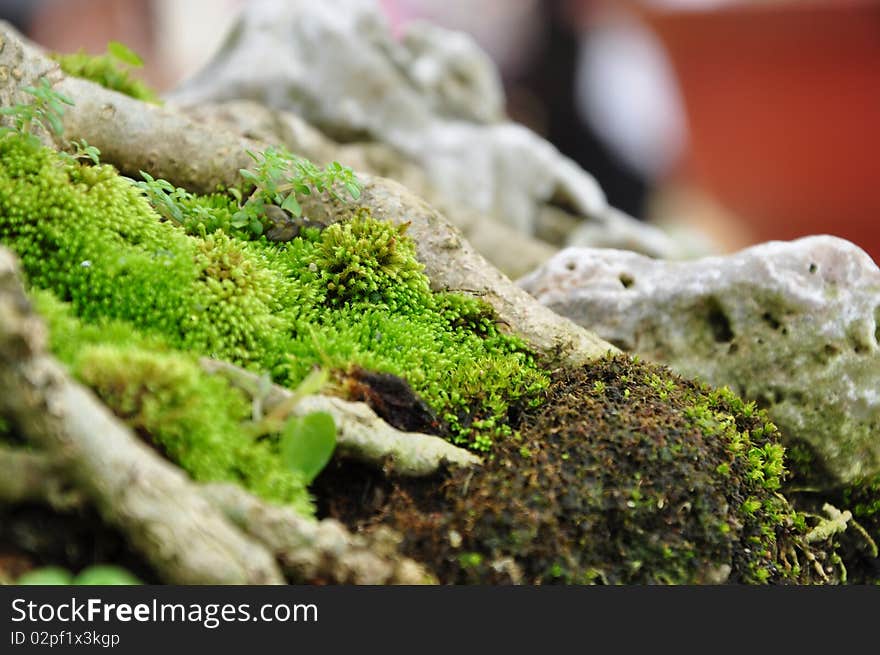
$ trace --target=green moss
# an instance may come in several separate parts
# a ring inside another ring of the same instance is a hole
[[[362,210],[348,222],[330,225],[315,246],[312,260],[319,273],[319,279],[326,292],[326,302],[336,305],[355,304],[366,302],[375,305],[382,304],[392,311],[400,309],[415,310],[421,309],[430,294],[427,278],[422,274],[422,267],[416,259],[414,243],[404,237],[406,226],[395,227],[389,223],[374,221],[366,210]]]
[[[322,231],[308,229],[289,243],[270,243],[264,238],[244,242],[220,229],[229,222],[235,201],[217,194],[185,202],[183,221],[163,220],[136,185],[107,165],[91,166],[61,158],[32,139],[10,135],[0,140],[0,241],[20,254],[30,285],[55,292],[87,324],[109,319],[124,320],[142,335],[157,338],[174,348],[223,359],[256,370],[269,371],[277,382],[294,386],[318,363],[343,375],[351,366],[403,376],[449,426],[454,441],[487,451],[495,438],[509,434],[509,417],[536,400],[548,382],[523,343],[498,331],[490,307],[459,295],[431,293],[410,239],[397,227],[372,219],[365,210]]]
[[[86,79],[94,82],[108,89],[116,91],[145,102],[159,104],[160,100],[156,92],[140,80],[133,77],[120,60],[116,57],[109,53],[101,55],[90,55],[81,50],[79,52],[67,54],[54,53],[50,56],[58,62],[65,73],[72,76]]]
[[[255,272],[253,260],[221,234],[204,240],[188,236],[182,229],[161,221],[134,184],[109,166],[88,166],[65,160],[27,138],[8,137],[0,141],[0,240],[18,253],[32,286],[53,290],[60,299],[71,302],[77,315],[90,322],[105,317],[130,321],[140,330],[162,335],[171,345],[248,364],[265,361],[274,336],[267,327],[280,325],[272,315],[281,306],[273,297],[284,289],[269,288],[274,279],[268,271]]]
[[[299,381],[316,360],[331,369],[343,370],[352,365],[405,378],[450,427],[454,442],[489,451],[494,438],[508,434],[509,415],[538,398],[548,382],[521,340],[499,333],[491,309],[480,301],[453,294],[431,294],[428,282],[416,260],[413,245],[398,228],[375,221],[362,212],[349,223],[332,225],[322,232],[311,230],[289,244],[267,250],[286,274],[295,335],[288,346],[290,361],[275,376]],[[370,254],[369,244],[376,242],[376,251]]]
[[[667,369],[618,356],[556,375],[544,405],[524,418],[518,437],[498,444],[486,466],[477,471],[454,471],[443,484],[398,484],[380,513],[406,536],[406,547],[414,557],[434,564],[441,579],[447,582],[482,582],[653,584],[822,582],[836,579],[828,543],[807,545],[808,522],[776,490],[785,477],[779,435],[764,415],[726,390],[713,390],[675,376]],[[813,561],[826,567],[821,575],[814,569]]]
[[[50,329],[51,348],[79,380],[91,388],[110,409],[149,443],[201,482],[236,482],[265,499],[290,505],[304,515],[312,514],[311,502],[302,478],[282,463],[276,438],[258,438],[249,427],[251,401],[222,378],[204,373],[194,357],[171,349],[159,339],[140,336],[123,321],[101,320],[88,326],[72,315],[70,308],[46,292],[36,292],[34,298]]]

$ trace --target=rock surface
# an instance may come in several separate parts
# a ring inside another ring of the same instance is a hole
[[[814,236],[790,242],[769,242],[728,256],[706,258],[691,262],[662,262],[620,250],[565,249],[539,269],[518,282],[546,306],[588,328],[623,349],[669,365],[683,375],[699,377],[715,385],[729,385],[734,391],[765,406],[790,443],[807,443],[837,482],[850,482],[880,472],[880,269],[863,250],[844,240],[828,236]]]
[[[376,141],[387,144],[423,169],[432,187],[447,197],[532,235],[543,208],[556,206],[603,229],[580,234],[580,243],[591,234],[621,234],[624,241],[611,243],[618,247],[632,247],[652,256],[679,257],[679,248],[663,232],[610,209],[596,181],[537,134],[503,118],[504,99],[499,78],[487,55],[466,35],[416,23],[408,27],[400,40],[395,39],[376,2],[369,0],[336,0],[318,3],[311,0],[259,0],[248,5],[219,52],[201,72],[170,95],[168,100],[186,106],[236,99],[251,99],[277,109],[292,111],[339,142]]]

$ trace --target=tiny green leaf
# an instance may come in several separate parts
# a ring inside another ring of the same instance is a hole
[[[348,191],[352,198],[356,200],[360,197],[361,193],[361,189],[357,183],[353,182],[346,182],[344,186]]]
[[[282,451],[284,460],[292,469],[301,473],[307,484],[311,483],[327,464],[336,446],[336,427],[332,416],[325,412],[315,412],[289,419],[282,435]]]
[[[143,583],[140,580],[125,569],[121,567],[113,565],[93,565],[81,571],[78,575],[74,577],[71,584],[76,585],[139,585]]]
[[[281,206],[281,208],[289,212],[293,215],[297,217],[301,216],[302,210],[301,206],[292,192],[284,200]]]
[[[256,184],[259,182],[259,178],[255,174],[250,171],[246,169],[240,169],[239,172],[242,178],[247,180]]]
[[[110,41],[107,45],[107,52],[118,60],[134,67],[143,67],[143,61],[140,56],[122,43],[118,41]]]
[[[48,566],[40,568],[34,569],[22,575],[16,580],[16,584],[21,585],[67,585],[71,584],[73,576],[70,572],[63,568],[55,566]]]
[[[62,134],[63,130],[63,126],[60,120],[56,114],[50,113],[46,115],[46,117],[53,132],[58,135]]]
[[[325,369],[313,369],[299,384],[294,393],[300,397],[316,394],[320,392],[328,381],[329,375]]]

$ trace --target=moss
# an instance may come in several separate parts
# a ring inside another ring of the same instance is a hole
[[[288,346],[290,361],[275,376],[299,380],[316,360],[331,369],[344,370],[353,365],[376,372],[396,375],[406,379],[449,427],[454,441],[484,451],[490,450],[493,440],[508,433],[507,423],[517,411],[538,399],[548,383],[523,342],[499,331],[490,308],[476,300],[453,294],[433,294],[415,257],[413,245],[397,227],[378,223],[361,212],[349,225],[336,224],[320,232],[312,229],[288,244],[266,250],[287,273],[295,336]],[[374,238],[378,251],[372,255],[355,254],[366,251]],[[357,282],[347,281],[353,267],[358,267]]]
[[[319,273],[319,279],[326,291],[326,302],[338,305],[367,302],[386,305],[392,312],[399,309],[416,310],[421,308],[426,298],[430,296],[427,278],[422,273],[423,268],[416,259],[414,243],[404,237],[406,225],[395,227],[389,223],[374,221],[366,210],[360,210],[349,222],[331,224],[315,245],[313,261]]]
[[[58,62],[65,73],[72,76],[87,79],[109,89],[149,103],[159,104],[160,100],[156,92],[140,80],[133,77],[117,58],[108,53],[101,55],[90,55],[81,50],[79,52],[67,54],[54,53],[50,56]]]
[[[251,401],[222,378],[204,373],[194,357],[171,349],[159,339],[141,337],[123,322],[104,320],[88,326],[72,315],[69,308],[46,292],[35,293],[35,300],[50,329],[51,348],[79,380],[91,388],[107,406],[145,440],[188,472],[195,480],[207,482],[236,482],[265,499],[290,505],[306,516],[312,513],[311,501],[301,478],[282,463],[276,438],[258,438],[249,428]]]
[[[725,390],[717,391],[680,378],[665,369],[619,356],[555,375],[546,404],[526,416],[517,435],[498,444],[491,459],[481,471],[453,471],[441,484],[397,482],[388,500],[360,521],[387,521],[406,535],[405,547],[413,557],[433,563],[441,580],[462,583],[566,583],[651,584],[824,582],[823,574],[834,581],[836,572],[824,544],[806,545],[807,522],[776,490],[786,475],[778,433],[763,414]],[[820,575],[811,562],[822,562],[826,570]],[[359,520],[341,511],[340,516],[353,523]]]
[[[410,240],[400,228],[372,219],[365,210],[324,230],[308,229],[288,243],[238,239],[221,228],[229,222],[234,201],[221,195],[187,199],[181,224],[161,218],[133,182],[106,165],[90,166],[64,159],[30,139],[10,135],[0,140],[0,241],[19,253],[31,286],[52,291],[88,324],[113,319],[125,321],[143,335],[151,335],[174,348],[228,360],[251,369],[269,371],[277,382],[295,386],[317,363],[343,374],[352,366],[405,378],[449,427],[454,441],[487,451],[496,437],[507,435],[509,419],[538,398],[548,381],[521,340],[500,333],[489,307],[471,298],[431,292]]]
[[[280,306],[273,297],[284,288],[273,288],[274,278],[266,271],[255,272],[252,259],[222,234],[205,240],[194,238],[167,222],[162,222],[133,183],[109,166],[89,166],[59,159],[55,153],[26,138],[7,137],[0,142],[0,240],[18,253],[32,286],[53,290],[60,299],[71,302],[77,314],[87,321],[114,317],[132,322],[138,329],[159,334],[175,346],[250,364],[266,359],[274,335],[266,327],[279,325],[272,315]]]

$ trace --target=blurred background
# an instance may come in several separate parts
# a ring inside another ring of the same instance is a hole
[[[422,19],[470,33],[499,65],[507,93],[509,115],[542,135],[595,176],[614,205],[642,219],[676,230],[708,236],[718,252],[728,252],[761,241],[824,233],[848,238],[880,261],[880,84],[880,2],[873,0],[379,0],[398,33],[409,21]],[[196,72],[218,47],[245,0],[0,0],[0,15],[50,50],[102,53],[110,39],[122,41],[145,58],[141,76],[162,92]]]

